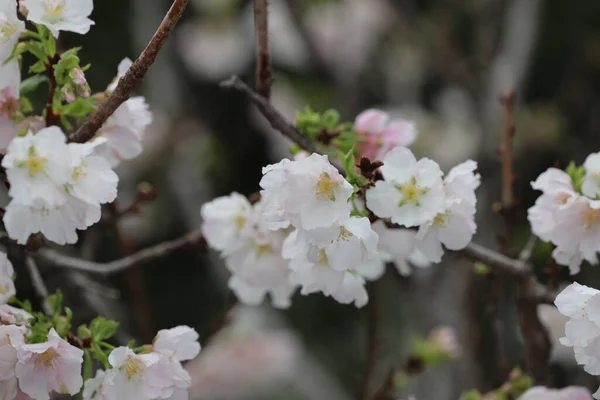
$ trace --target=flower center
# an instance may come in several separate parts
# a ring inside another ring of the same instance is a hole
[[[28,151],[28,156],[27,160],[19,163],[18,166],[22,168],[26,168],[30,177],[35,178],[39,175],[45,172],[45,168],[48,160],[44,157],[39,156],[36,151],[34,146],[31,146]]]
[[[16,23],[8,21],[3,21],[5,22],[0,22],[0,42],[6,43],[10,38],[13,35],[17,32],[18,27]]]
[[[273,253],[273,250],[271,246],[267,245],[261,245],[257,246],[257,259],[263,256],[264,255],[268,255]]]
[[[412,204],[417,207],[420,206],[420,201],[422,196],[427,193],[427,188],[423,188],[418,185],[415,177],[413,177],[406,183],[401,185],[396,183],[395,188],[400,191],[402,195],[402,198],[399,203],[397,207],[401,207],[407,204]]]
[[[63,14],[65,6],[64,1],[65,0],[47,0],[46,4],[46,8],[47,14],[53,18],[55,18],[59,17]]]
[[[34,365],[36,367],[41,367],[46,369],[50,369],[53,365],[54,360],[60,357],[57,351],[53,348],[49,348],[49,349],[42,353],[35,356]]]
[[[327,172],[323,172],[319,177],[315,194],[316,199],[335,201],[335,197],[334,190],[339,184],[338,182],[334,182],[331,177]]]
[[[447,211],[443,213],[438,213],[434,219],[433,224],[434,226],[441,227],[446,227],[449,221],[450,216],[450,212]]]
[[[127,360],[124,362],[120,368],[120,371],[124,373],[129,381],[136,380],[143,374],[144,370],[144,365],[142,361],[138,359],[131,356],[128,356]]]
[[[587,230],[597,227],[600,223],[600,210],[596,210],[591,208],[589,208],[583,212],[583,222]]]
[[[76,180],[85,178],[87,175],[87,164],[83,163],[79,166],[77,166],[73,168],[72,179],[74,181]]]
[[[341,226],[339,235],[337,239],[338,242],[343,241],[348,242],[354,235],[344,227],[342,227]]]
[[[328,258],[326,253],[324,249],[320,249],[320,252],[319,250],[317,261],[319,265],[327,265],[328,263]]]
[[[240,215],[235,217],[235,224],[238,231],[241,230],[242,230],[246,223],[247,218],[244,216]]]

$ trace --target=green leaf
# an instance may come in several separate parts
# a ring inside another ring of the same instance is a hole
[[[88,98],[89,99],[78,97],[73,103],[63,106],[62,110],[62,114],[69,116],[80,118],[85,117],[94,111],[94,105],[92,100]]]
[[[49,304],[52,310],[52,314],[53,316],[60,315],[62,311],[62,306],[64,298],[63,293],[59,290],[57,290],[55,294],[49,296],[48,299]]]
[[[26,41],[28,42],[23,42],[24,44],[24,51],[28,51],[36,57],[41,61],[45,63],[48,63],[48,57],[42,44],[42,43],[35,41]]]
[[[108,360],[108,357],[105,352],[98,344],[92,343],[91,346],[90,350],[93,357],[97,360],[102,363],[105,369],[110,369],[110,364]]]
[[[70,74],[73,69],[79,68],[79,64],[80,60],[76,55],[63,53],[60,59],[53,67],[56,80],[59,85],[63,85],[70,82]]]
[[[462,394],[459,400],[480,400],[481,398],[481,394],[479,391],[475,390],[471,390]]]
[[[573,183],[575,190],[579,193],[581,193],[581,189],[586,175],[585,169],[582,165],[578,167],[572,160],[566,170],[567,173],[570,177]]]
[[[473,264],[473,269],[476,275],[479,275],[483,276],[488,275],[490,272],[490,267],[486,264],[481,262],[477,262]]]
[[[25,114],[29,113],[33,111],[33,105],[29,99],[29,98],[22,95],[21,96],[19,100],[20,109],[21,113],[25,113]]]
[[[333,109],[329,109],[323,113],[323,115],[321,119],[323,125],[330,129],[335,129],[339,123],[340,117],[340,113]]]
[[[86,325],[80,325],[77,330],[77,336],[81,339],[87,339],[92,337],[92,333],[88,326]]]
[[[116,322],[111,320],[107,320],[102,317],[96,317],[90,324],[90,328],[93,342],[99,342],[111,338],[117,330],[119,324]]]
[[[41,84],[48,81],[48,77],[44,75],[34,75],[22,81],[20,87],[20,91],[21,95],[28,94],[35,91]]]
[[[33,73],[38,74],[43,72],[46,71],[46,61],[44,60],[40,60],[38,61],[30,67],[29,72],[29,73]]]
[[[86,349],[84,353],[83,377],[84,382],[90,378],[92,373],[92,358],[91,351],[87,349]]]

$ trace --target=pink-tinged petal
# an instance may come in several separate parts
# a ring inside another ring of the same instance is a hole
[[[386,126],[389,120],[388,114],[380,110],[374,109],[370,109],[365,111],[364,111],[356,117],[355,124],[354,123],[355,128],[359,133],[366,134],[376,134],[382,131]]]

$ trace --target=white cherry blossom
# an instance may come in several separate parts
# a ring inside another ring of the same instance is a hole
[[[24,339],[26,332],[26,328],[13,325],[0,325],[0,398],[5,399],[13,399],[17,396],[18,384],[15,374],[15,368],[17,361],[17,352],[16,347],[24,344]]]
[[[106,374],[107,373],[103,370],[98,369],[96,373],[95,377],[87,379],[84,383],[83,391],[82,395],[84,400],[104,400],[104,396],[102,394],[102,387]]]
[[[25,23],[17,18],[17,6],[16,2],[9,0],[2,0],[0,3],[0,64],[4,62],[10,55],[21,34],[25,29]]]
[[[110,165],[107,160],[94,154],[94,148],[105,143],[107,139],[100,137],[90,143],[86,143],[82,144],[72,143],[68,145],[71,159],[72,172],[71,177],[67,185],[69,194],[91,205],[97,205],[109,203],[115,200],[117,193],[117,187],[119,179],[116,173],[112,170]]]
[[[585,178],[581,188],[583,194],[591,198],[595,198],[600,195],[600,153],[594,153],[589,155],[586,159],[584,163],[585,172],[586,172]]]
[[[6,170],[7,176],[11,186],[8,194],[21,205],[32,205],[39,199],[43,200],[48,206],[57,206],[65,203],[68,195],[64,187],[71,175],[71,166],[70,155],[64,134],[59,127],[50,127],[41,130],[35,135],[30,132],[26,136],[14,138],[9,146],[6,154],[2,161],[2,165]]]
[[[17,353],[18,361],[15,369],[21,390],[34,399],[45,400],[50,399],[50,392],[54,391],[58,393],[74,395],[79,392],[83,384],[81,372],[84,352],[60,338],[53,327],[48,334],[47,342],[36,344],[26,344],[17,347]]]
[[[31,21],[46,26],[57,39],[60,31],[68,31],[82,34],[86,34],[94,23],[89,17],[93,10],[93,0],[27,0],[26,4],[28,11],[27,19]]]
[[[431,160],[425,158],[417,161],[409,149],[402,147],[396,147],[389,152],[383,160],[384,164],[380,169],[385,180],[376,182],[376,186],[366,191],[367,207],[380,218],[390,218],[393,223],[408,227],[417,226],[431,220],[439,213],[444,211],[445,197],[441,171],[438,164]]]
[[[260,183],[262,200],[266,203],[264,217],[271,229],[285,228],[290,224],[297,228],[308,230],[328,227],[334,224],[342,224],[350,215],[350,205],[348,201],[353,192],[352,187],[329,162],[327,156],[313,154],[307,158],[294,161],[285,159],[278,163],[263,168],[263,177]]]
[[[76,230],[84,230],[99,221],[101,216],[101,209],[99,205],[95,205],[84,202],[70,195],[65,203],[59,206],[49,206],[42,201],[38,201],[32,205],[24,205],[13,201],[7,206],[3,220],[9,236],[20,244],[26,244],[30,235],[40,232],[49,240],[61,245],[77,243],[78,237]]]
[[[199,337],[198,333],[191,327],[182,325],[174,328],[160,330],[156,336],[153,345],[154,351],[155,351],[168,357],[171,357],[179,361],[184,361],[191,360],[198,356],[200,349],[200,345],[198,341]]]
[[[228,196],[220,197],[202,205],[201,214],[203,221],[201,229],[204,236],[210,247],[219,251],[227,253],[237,246],[243,229],[250,215],[251,206],[246,197],[234,192]]]
[[[34,317],[27,312],[21,309],[11,306],[7,304],[2,304],[0,307],[0,324],[5,325],[10,325],[14,324],[19,325],[27,325],[29,321]]]
[[[243,280],[242,278],[236,275],[232,275],[228,282],[228,286],[235,294],[241,303],[248,305],[260,305],[264,300],[267,295],[270,297],[273,307],[281,309],[285,309],[291,307],[291,297],[297,288],[297,285],[289,282],[287,278],[278,285],[265,287],[258,285],[252,285]]]
[[[0,252],[0,304],[4,304],[8,302],[16,293],[16,291],[13,280],[14,276],[14,269],[12,264],[4,252]]]
[[[145,354],[135,354],[132,350],[127,347],[118,347],[111,352],[109,359],[112,368],[106,371],[106,375],[102,387],[101,392],[106,400],[136,399],[145,400],[155,399],[162,396],[165,391],[171,386],[172,380],[165,365],[160,363],[161,356],[155,353]]]
[[[393,262],[401,275],[406,276],[411,274],[411,265],[419,267],[427,267],[431,265],[429,260],[425,256],[416,246],[416,232],[405,228],[387,228],[383,220],[379,220],[372,224],[372,228],[379,236],[378,249],[382,262]]]
[[[97,136],[106,138],[107,142],[96,148],[96,153],[107,159],[113,167],[117,166],[121,161],[136,158],[142,151],[142,139],[148,126],[152,123],[153,117],[145,98],[141,96],[132,97],[126,101],[112,114],[99,131]],[[107,94],[112,93],[115,89],[119,80],[132,65],[132,61],[128,57],[118,65],[118,74],[114,81],[107,87]]]
[[[592,394],[585,388],[572,386],[561,389],[552,389],[540,386],[536,386],[529,389],[518,398],[518,400],[592,400]]]

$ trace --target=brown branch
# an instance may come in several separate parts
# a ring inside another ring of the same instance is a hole
[[[257,55],[256,86],[256,91],[267,100],[270,99],[272,79],[271,62],[270,58],[268,34],[268,0],[254,0],[254,15],[256,35]]]
[[[181,17],[190,0],[174,0],[173,4],[154,35],[139,57],[135,61],[123,77],[119,81],[117,86],[113,93],[103,102],[95,113],[74,133],[70,136],[70,141],[75,142],[83,143],[91,139],[118,107],[128,99],[133,91],[141,82],[145,76],[148,70],[155,61],[167,38]]]
[[[369,399],[370,391],[370,382],[377,364],[377,361],[379,353],[379,327],[380,319],[378,307],[377,289],[376,282],[373,282],[370,287],[369,296],[369,301],[367,307],[368,316],[366,340],[366,358],[360,390],[360,399],[365,400]]]
[[[265,99],[255,92],[237,76],[233,76],[225,81],[221,82],[220,87],[228,89],[234,89],[245,95],[257,107],[273,128],[297,144],[303,149],[310,153],[316,153],[323,154],[312,141],[301,133]],[[345,173],[343,167],[335,160],[329,160],[340,172],[343,176]]]
[[[503,106],[504,132],[503,139],[503,143],[501,151],[502,159],[502,207],[507,211],[511,209],[514,205],[513,186],[514,182],[513,167],[513,140],[515,133],[514,110],[516,96],[514,91],[510,91],[499,99]]]
[[[182,237],[174,240],[164,242],[152,247],[144,249],[118,260],[106,263],[99,263],[68,256],[56,250],[45,248],[39,250],[35,255],[39,259],[56,267],[65,268],[103,275],[109,275],[124,271],[133,266],[157,259],[168,255],[181,249],[190,248],[205,248],[204,238],[200,232],[192,232]]]
[[[57,86],[57,82],[55,77],[53,65],[60,59],[60,56],[57,54],[52,57],[48,57],[48,62],[46,65],[46,70],[48,75],[49,81],[49,90],[47,102],[45,108],[45,119],[47,127],[55,125],[58,122],[59,116],[54,113],[53,107],[54,99],[56,92]]]

